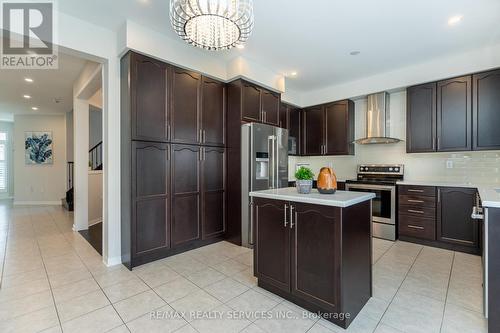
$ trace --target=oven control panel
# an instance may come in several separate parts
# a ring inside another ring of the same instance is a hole
[[[375,174],[386,175],[403,175],[404,173],[404,165],[400,164],[395,164],[393,165],[358,165],[358,168],[357,173],[360,174],[372,174],[377,175]]]

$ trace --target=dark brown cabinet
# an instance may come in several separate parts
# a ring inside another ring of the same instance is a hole
[[[226,224],[225,207],[226,209],[225,201],[226,195],[225,190],[226,186],[225,171],[225,151],[223,148],[211,147],[203,147],[202,150],[202,212],[202,238],[206,239],[224,235]]]
[[[135,241],[132,246],[132,260],[141,260],[145,257],[158,255],[170,248],[170,199],[169,186],[170,172],[169,174],[170,158],[169,145],[164,143],[144,142],[133,142],[132,147],[133,162],[132,169],[133,196],[132,213],[134,217],[134,222],[132,226]]]
[[[260,92],[259,88],[251,84],[244,82],[241,83],[242,97],[242,102],[241,119],[245,121],[252,122],[260,122],[262,118],[261,107]]]
[[[437,151],[463,151],[472,149],[472,127],[471,76],[465,76],[463,77],[437,82]]]
[[[288,114],[289,112],[288,107],[286,104],[282,103],[280,104],[279,115],[279,127],[283,128],[288,129],[289,124],[288,121]]]
[[[200,146],[180,145],[172,145],[172,179],[176,180],[172,183],[172,208],[173,212],[172,221],[172,246],[178,246],[201,238],[200,230],[201,222],[200,218],[201,192],[200,172],[201,150]]]
[[[486,72],[473,75],[473,146],[474,150],[496,150],[500,149],[500,132],[499,128],[500,120],[500,70]]]
[[[436,240],[436,188],[432,186],[399,186],[398,189],[399,194],[398,219],[399,234],[400,238],[405,237],[434,241]]]
[[[471,218],[472,209],[475,205],[476,195],[477,190],[469,188],[445,187],[440,187],[438,190],[438,201],[437,226],[437,238],[442,242],[468,247],[479,252],[479,223]]]
[[[201,142],[204,145],[219,146],[225,146],[226,128],[225,124],[226,120],[225,84],[221,82],[205,77],[202,78],[201,99],[201,112],[200,116],[201,130]]]
[[[303,126],[304,132],[303,136],[304,140],[303,146],[304,148],[303,155],[309,156],[326,155],[354,155],[354,104],[351,100],[346,100],[308,108],[304,110],[303,115],[304,122]]]
[[[280,118],[279,119],[280,101],[280,95],[266,90],[261,90],[262,102],[262,112],[263,122],[275,126],[280,126],[279,122]]]
[[[166,93],[168,70],[167,66],[163,63],[138,54],[131,54],[130,59],[126,59],[130,68],[130,74],[129,87],[124,87],[130,97],[129,105],[131,110],[131,115],[133,119],[132,136],[135,140],[168,141],[168,126],[169,124]]]
[[[302,110],[298,109],[299,108],[288,107],[288,119],[289,141],[289,155],[298,156],[302,155],[303,151],[302,140]]]
[[[407,88],[407,153],[432,152],[436,150],[436,83],[430,83]]]
[[[195,144],[201,142],[198,118],[199,110],[199,102],[201,78],[200,74],[176,68],[172,68],[171,91],[171,130],[172,142]]]
[[[272,92],[256,85],[247,82],[242,80],[238,80],[231,83],[234,93],[228,98],[238,98],[234,95],[240,95],[241,101],[239,113],[241,113],[241,121],[248,122],[255,122],[266,123],[275,126],[280,126],[280,94]]]

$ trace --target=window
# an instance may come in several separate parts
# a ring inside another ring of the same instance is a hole
[[[8,188],[8,184],[7,161],[7,133],[5,132],[0,132],[0,193],[4,193],[7,192]]]

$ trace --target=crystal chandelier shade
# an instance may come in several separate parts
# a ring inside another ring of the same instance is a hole
[[[172,27],[179,36],[187,42],[195,46],[209,50],[217,50],[230,49],[239,44],[243,44],[248,38],[252,32],[254,20],[253,13],[253,0],[170,0],[170,15]]]

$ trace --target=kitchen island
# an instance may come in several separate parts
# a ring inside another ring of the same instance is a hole
[[[314,190],[310,195],[298,194],[295,188],[278,189],[250,192],[252,199],[254,254],[254,273],[258,280],[259,286],[288,300],[310,311],[318,313],[324,318],[346,329],[372,295],[371,199],[376,195],[369,193],[338,191],[331,195],[323,195]]]

